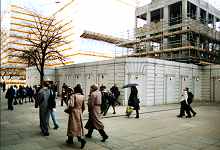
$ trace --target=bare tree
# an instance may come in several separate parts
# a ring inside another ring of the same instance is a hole
[[[66,24],[63,24],[57,23],[54,17],[47,18],[43,17],[39,14],[33,13],[33,19],[34,19],[33,23],[29,24],[30,28],[30,29],[29,33],[25,39],[28,44],[27,48],[26,50],[22,50],[21,55],[18,56],[28,63],[28,66],[36,66],[36,67],[40,74],[40,81],[41,85],[44,79],[44,71],[45,65],[49,62],[51,62],[57,60],[61,61],[63,63],[64,59],[63,55],[59,52],[57,48],[60,44],[64,44],[66,43],[63,36],[62,37],[63,29]]]

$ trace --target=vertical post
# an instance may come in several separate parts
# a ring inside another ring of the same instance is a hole
[[[155,97],[156,93],[156,64],[154,64],[154,106],[156,103],[156,95]]]
[[[188,25],[187,21],[188,23],[187,16],[187,0],[182,0],[182,22],[183,26],[182,30],[186,30],[187,28],[187,23]],[[184,46],[187,42],[187,35],[186,34],[182,34],[182,46]]]
[[[129,41],[130,36],[129,38],[129,30],[127,30],[127,38]],[[127,49],[127,58],[128,56],[128,47]]]
[[[164,32],[168,31],[168,27],[169,21],[168,22],[169,18],[169,13],[168,6],[167,4],[164,8],[164,14],[163,12],[164,16],[162,23],[162,31]],[[166,38],[165,39],[163,35],[163,39],[162,43],[163,41],[162,45],[163,43],[162,50],[163,50],[167,48],[168,41],[166,36]]]
[[[116,72],[115,67],[116,55],[116,47],[115,45],[115,49],[114,62],[114,85],[116,81],[115,82],[116,78]]]
[[[85,63],[84,66],[84,84],[85,92],[85,96],[89,95],[87,93],[87,87],[86,89],[87,85],[87,78],[85,68]],[[87,99],[87,98],[86,97],[86,99]]]
[[[211,71],[211,63],[210,65],[209,73],[210,79],[210,102],[212,102],[212,84]]]

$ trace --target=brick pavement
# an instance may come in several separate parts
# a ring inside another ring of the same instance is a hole
[[[86,139],[87,143],[84,149],[93,150],[174,150],[220,150],[220,121],[219,117],[220,111],[220,104],[208,104],[200,103],[193,106],[198,113],[197,116],[190,119],[184,118],[176,118],[176,116],[179,112],[179,105],[175,104],[156,106],[141,107],[141,112],[140,119],[136,119],[132,115],[130,119],[125,116],[125,107],[121,106],[116,108],[117,114],[113,115],[111,107],[106,117],[102,119],[105,126],[105,129],[109,136],[109,139],[104,143],[100,142],[101,138],[98,132],[94,132],[93,139]],[[66,132],[68,116],[63,112],[64,108],[58,105],[57,112],[57,117],[60,127],[58,130],[52,130],[53,125],[50,121],[50,136],[46,137],[41,136],[40,133],[38,115],[38,109],[35,109],[33,103],[28,103],[21,105],[16,105],[14,111],[7,111],[7,102],[2,95],[1,100],[1,136],[0,140],[1,144],[0,149],[3,150],[60,150],[71,150],[80,148],[80,142],[79,144],[75,138],[73,145],[65,145],[66,136]],[[84,113],[84,124],[88,117],[88,113]]]

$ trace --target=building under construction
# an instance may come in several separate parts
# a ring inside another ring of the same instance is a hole
[[[136,26],[135,30],[129,33],[129,41],[120,43],[119,45],[124,47],[133,48],[134,52],[128,56],[141,57],[150,57],[169,60],[191,63],[202,65],[213,63],[220,63],[220,56],[220,11],[215,8],[206,2],[202,0],[153,0],[150,4],[140,7],[136,8]]]

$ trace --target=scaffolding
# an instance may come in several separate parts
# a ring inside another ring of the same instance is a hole
[[[202,65],[218,62],[220,51],[220,32],[214,24],[210,24],[203,21],[202,18],[197,19],[191,15],[189,13],[185,19],[178,16],[174,18],[168,20],[162,19],[152,22],[146,26],[146,24],[141,27],[132,30],[129,34],[133,34],[133,39],[129,39],[125,42],[118,43],[118,46],[130,48],[133,48],[134,50],[132,54],[128,55],[128,57],[149,57],[170,60],[191,63]]]

